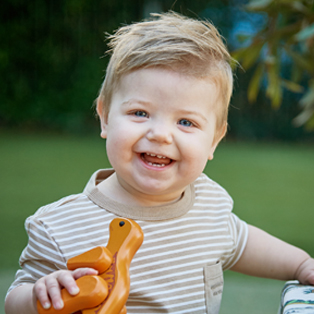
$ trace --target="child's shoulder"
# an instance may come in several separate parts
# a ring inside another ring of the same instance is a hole
[[[67,196],[64,197],[56,201],[49,204],[43,206],[38,209],[30,218],[41,218],[46,217],[52,214],[56,214],[58,212],[64,212],[68,209],[79,206],[79,204],[88,201],[86,195],[82,194],[84,193],[78,193],[80,194],[75,194]]]
[[[227,193],[227,191],[219,184],[215,181],[210,178],[204,173],[202,173],[195,181],[195,183],[194,183],[196,187],[207,187],[211,189],[217,190],[217,191],[219,190],[224,193]]]
[[[195,180],[194,184],[195,192],[196,195],[204,193],[213,195],[214,196],[224,198],[233,204],[233,200],[232,198],[226,190],[219,184],[207,176],[207,175],[203,173]]]

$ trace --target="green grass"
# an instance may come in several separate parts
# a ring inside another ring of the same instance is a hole
[[[0,175],[0,209],[1,213],[0,228],[0,302],[9,284],[13,279],[14,270],[18,268],[18,257],[28,241],[24,228],[24,220],[39,207],[67,195],[81,192],[93,171],[110,166],[105,154],[105,143],[96,135],[92,137],[76,137],[40,134],[33,135],[21,134],[2,134],[0,136]],[[313,235],[314,207],[313,209],[314,146],[255,143],[237,143],[228,141],[221,144],[217,149],[214,160],[206,166],[206,173],[228,190],[235,202],[235,212],[244,220],[263,229],[272,234],[304,249],[314,256]],[[276,313],[280,298],[281,282],[252,278],[227,272],[225,291],[221,314]],[[3,307],[0,303],[0,313]]]
[[[225,284],[220,314],[277,314],[279,308],[281,297],[281,293],[284,283],[280,281],[250,277],[229,272],[225,272]]]
[[[235,201],[234,212],[242,219],[290,243],[301,247],[314,256],[313,235],[314,209],[313,205],[314,161],[314,146],[305,146],[293,144],[237,143],[230,143],[226,142],[218,148],[213,162],[208,164],[206,173],[227,189]]]

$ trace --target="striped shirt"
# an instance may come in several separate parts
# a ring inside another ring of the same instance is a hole
[[[130,270],[131,285],[129,298],[126,305],[128,313],[200,313],[215,314],[219,312],[223,283],[222,271],[231,267],[238,261],[246,244],[248,232],[246,223],[232,213],[233,200],[223,188],[203,174],[186,189],[181,199],[174,203],[162,206],[146,207],[125,206],[106,196],[97,188],[97,184],[113,173],[113,170],[100,170],[93,174],[83,193],[69,196],[49,205],[42,207],[32,216],[27,219],[25,225],[29,238],[28,244],[22,253],[20,259],[21,269],[17,271],[16,278],[9,290],[26,283],[33,283],[41,277],[60,269],[66,269],[67,260],[96,246],[106,246],[109,236],[109,224],[116,216],[134,219],[142,228],[144,235],[144,242],[132,260]]]

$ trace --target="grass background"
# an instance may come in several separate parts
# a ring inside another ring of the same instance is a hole
[[[80,137],[43,134],[18,134],[1,132],[0,137],[0,210],[1,214],[0,227],[0,314],[3,309],[3,298],[18,266],[18,257],[28,241],[23,225],[24,220],[40,206],[54,201],[64,196],[81,192],[93,171],[110,166],[105,154],[105,142],[97,136]],[[314,154],[314,145],[271,143],[248,143],[234,142],[227,140],[220,144],[215,154],[215,158],[205,169],[206,173],[228,190],[235,202],[234,212],[243,219],[286,241],[305,249],[314,257],[313,234],[314,210],[313,206]],[[221,314],[277,313],[283,282],[254,278],[230,272],[225,272],[225,286]]]

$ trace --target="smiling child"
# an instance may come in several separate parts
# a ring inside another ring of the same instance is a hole
[[[25,222],[30,241],[20,257],[21,268],[9,290],[6,300],[6,314],[37,313],[36,300],[40,301],[44,308],[62,309],[63,305],[59,290],[64,287],[73,295],[79,292],[74,280],[86,275],[94,275],[98,272],[90,268],[85,268],[69,271],[66,267],[67,260],[96,246],[105,245],[108,240],[108,225],[116,216],[134,219],[142,228],[144,235],[144,242],[132,262],[130,270],[131,286],[127,307],[128,313],[169,313],[218,314],[223,288],[223,270],[229,269],[250,275],[283,280],[296,279],[303,283],[314,284],[314,261],[307,253],[247,224],[232,213],[233,201],[226,191],[219,185],[202,173],[208,160],[212,160],[217,146],[226,133],[228,107],[232,91],[233,77],[230,65],[232,60],[216,28],[210,23],[187,18],[175,13],[153,15],[151,20],[122,27],[110,39],[112,54],[104,81],[97,100],[97,110],[101,123],[101,137],[106,139],[106,149],[112,169],[98,170],[90,179],[83,193],[69,196],[41,208]]]

